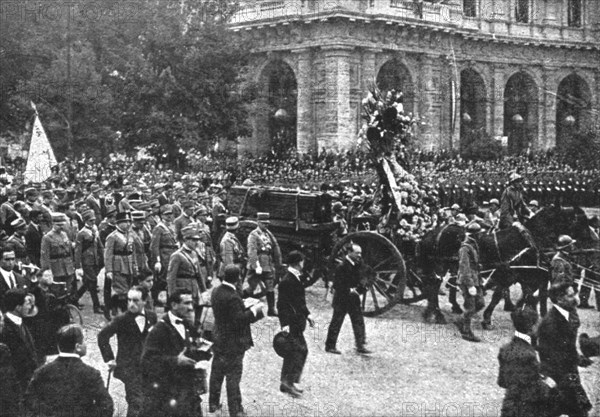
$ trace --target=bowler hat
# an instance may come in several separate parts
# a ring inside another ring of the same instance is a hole
[[[273,347],[278,356],[282,357],[286,357],[292,349],[291,342],[289,338],[289,333],[281,331],[274,336],[273,343]]]
[[[466,229],[468,233],[477,233],[481,231],[482,229],[480,224],[476,222],[472,222],[467,225]]]
[[[573,244],[577,242],[569,236],[567,235],[560,235],[558,239],[558,244],[557,249],[560,250],[564,249]]]

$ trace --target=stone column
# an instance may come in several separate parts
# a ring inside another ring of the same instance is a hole
[[[492,70],[493,84],[492,113],[491,117],[492,133],[495,136],[504,136],[504,101],[505,79],[504,73],[507,69],[503,66],[495,66]]]
[[[420,89],[423,93],[419,103],[419,117],[426,123],[421,125],[419,129],[421,136],[421,146],[425,149],[430,149],[430,147],[439,147],[441,144],[439,140],[440,134],[440,123],[439,114],[440,108],[438,103],[440,78],[439,67],[434,67],[433,57],[428,55],[422,55],[420,61],[421,66],[419,74],[419,81]]]
[[[317,134],[318,149],[344,149],[355,143],[355,136],[353,119],[350,106],[350,73],[349,58],[353,47],[330,46],[321,48],[326,68],[324,105],[320,109],[317,118],[319,120]]]
[[[552,85],[551,81],[554,71],[547,69],[543,69],[543,81],[542,104],[542,126],[540,134],[538,135],[539,139],[534,149],[541,149],[546,150],[556,145],[556,128],[557,90],[557,85]]]
[[[299,153],[307,153],[316,151],[317,144],[313,128],[314,124],[313,117],[312,92],[314,80],[312,72],[312,57],[310,49],[303,49],[292,52],[297,54],[297,75],[296,73],[297,84],[297,149]]]

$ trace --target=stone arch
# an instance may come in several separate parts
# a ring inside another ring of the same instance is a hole
[[[569,135],[588,126],[592,118],[591,112],[592,106],[592,93],[589,84],[579,75],[575,73],[571,73],[563,78],[558,85],[556,100],[556,117],[555,121],[556,131],[556,146],[559,147],[564,143]]]
[[[278,57],[265,60],[259,67],[256,76],[256,80],[258,84],[258,96],[256,107],[254,137],[256,153],[262,153],[270,150],[285,151],[297,146],[297,114],[298,82],[292,65],[285,59]]]
[[[408,66],[399,58],[392,58],[382,64],[377,72],[376,81],[376,86],[382,91],[395,90],[403,92],[403,105],[405,113],[415,112],[415,91],[416,89],[415,80]]]
[[[488,103],[487,91],[484,79],[480,73],[471,68],[466,68],[461,71],[460,76],[460,110],[459,114],[461,119],[460,139],[460,145],[461,149],[469,145],[468,141],[469,133],[478,130],[486,130],[487,116],[487,101]]]
[[[539,88],[533,76],[529,73],[525,71],[518,71],[509,77],[505,85],[504,94],[504,135],[508,137],[508,144],[509,152],[514,153],[519,153],[533,147],[537,140],[539,128]]]

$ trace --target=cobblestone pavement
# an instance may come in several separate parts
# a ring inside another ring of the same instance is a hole
[[[372,355],[362,357],[354,352],[352,331],[349,320],[345,321],[337,346],[344,353],[340,356],[324,353],[324,342],[331,313],[329,302],[324,299],[324,289],[318,284],[308,290],[308,305],[316,319],[316,327],[306,331],[309,354],[302,382],[305,387],[304,398],[295,400],[279,392],[279,377],[282,360],[274,353],[271,345],[273,336],[279,329],[276,318],[267,318],[253,325],[254,346],[245,357],[242,390],[246,411],[251,416],[319,417],[348,416],[363,417],[370,416],[462,416],[499,416],[501,403],[504,392],[496,383],[498,369],[497,356],[500,346],[510,339],[512,332],[509,315],[499,308],[494,316],[496,329],[492,331],[475,330],[484,342],[476,344],[463,341],[452,324],[445,325],[423,324],[420,319],[423,305],[397,306],[380,317],[366,319],[367,334]],[[105,322],[101,315],[92,315],[89,298],[83,298],[88,355],[83,360],[100,369],[106,382],[107,372],[97,346],[96,334]],[[590,415],[600,415],[600,365],[597,361],[587,369],[580,368],[583,383],[595,407]],[[126,416],[123,384],[111,377],[110,392],[115,402],[115,416]],[[600,330],[599,321],[600,313],[594,310],[581,310],[582,326],[581,330],[596,335]],[[449,306],[444,299],[442,306],[448,318],[452,319]],[[204,415],[208,415],[206,395],[204,397]],[[228,415],[226,409],[214,415]],[[224,408],[227,399],[223,393]],[[515,298],[518,290],[513,290]]]

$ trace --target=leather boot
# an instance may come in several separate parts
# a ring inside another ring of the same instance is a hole
[[[275,309],[275,293],[273,292],[267,292],[266,296],[268,307],[268,316],[276,317],[278,315]]]

